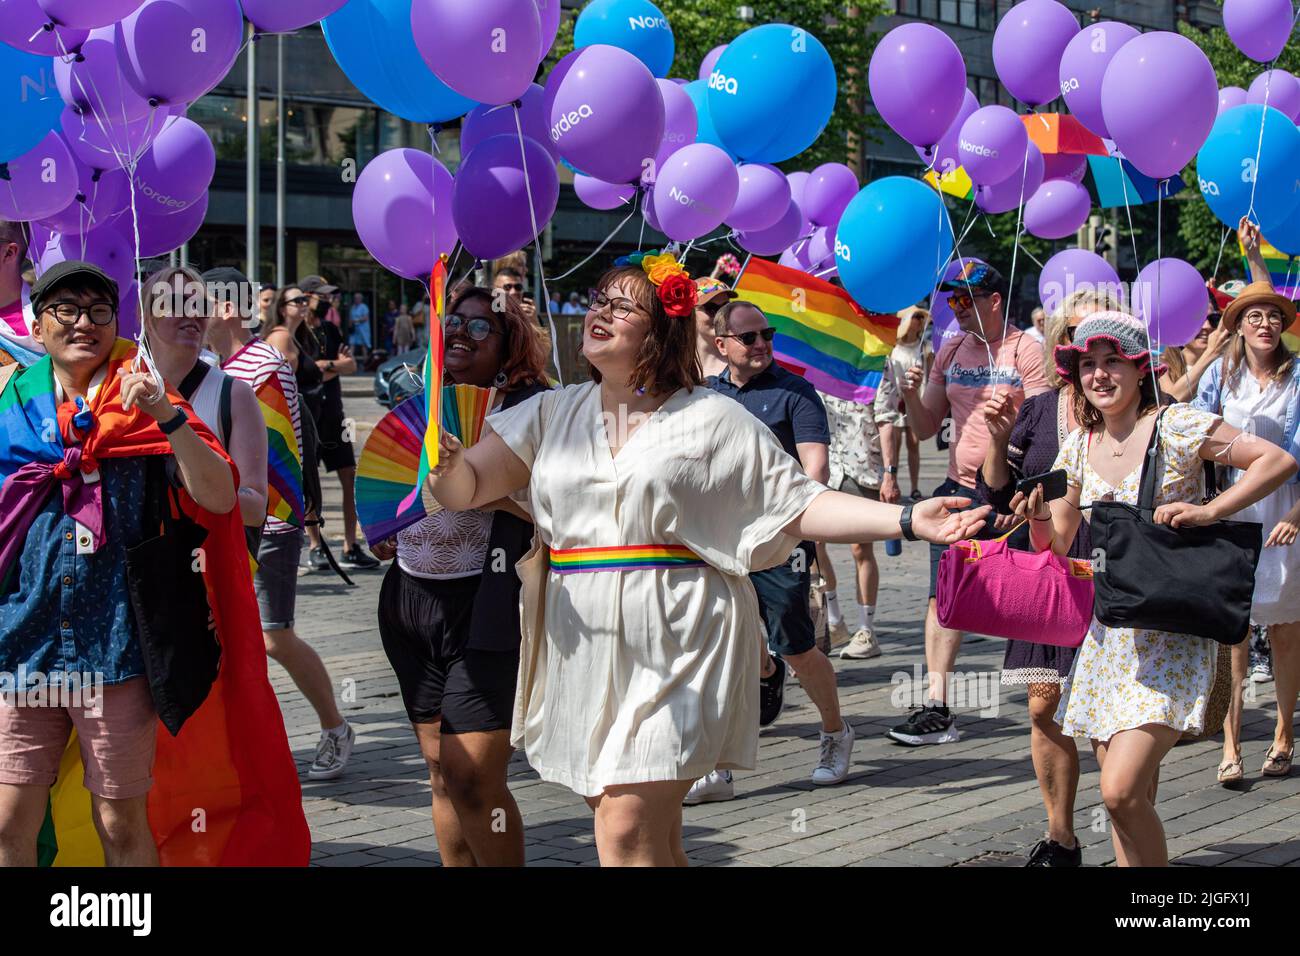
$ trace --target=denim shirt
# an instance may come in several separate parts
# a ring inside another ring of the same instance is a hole
[[[1210,366],[1201,380],[1196,397],[1191,404],[1196,408],[1216,414],[1222,415],[1223,404],[1222,385],[1221,379],[1224,362],[1220,357]],[[1286,420],[1283,424],[1284,443],[1282,447],[1300,463],[1300,400],[1292,402],[1287,409]],[[1293,381],[1300,381],[1300,358],[1293,363],[1291,376]],[[1288,482],[1300,484],[1300,472]],[[1299,389],[1296,396],[1300,396]]]
[[[34,519],[9,582],[0,584],[0,671],[17,676],[20,666],[27,672],[101,674],[104,684],[115,684],[144,674],[143,659],[127,588],[126,549],[141,542],[144,532],[141,510],[145,494],[146,458],[104,459],[98,468],[103,484],[104,541],[96,553],[78,554],[76,521],[64,513],[61,490],[57,488]]]

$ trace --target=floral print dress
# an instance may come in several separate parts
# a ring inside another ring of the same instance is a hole
[[[1217,658],[1217,644],[1207,639],[1164,631],[1106,626],[1094,618],[1064,687],[1056,718],[1067,735],[1106,742],[1117,732],[1156,723],[1184,732],[1201,733]],[[1167,408],[1161,422],[1160,465],[1164,467],[1154,504],[1203,501],[1204,485],[1200,448],[1221,418],[1180,403]],[[1069,485],[1081,488],[1080,503],[1084,508],[1097,500],[1113,500],[1133,505],[1138,503],[1141,465],[1113,488],[1088,463],[1088,431],[1081,428],[1070,434],[1054,465],[1067,471]]]

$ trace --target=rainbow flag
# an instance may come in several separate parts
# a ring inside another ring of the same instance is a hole
[[[430,282],[430,295],[432,314],[429,318],[429,351],[424,364],[424,393],[426,405],[427,423],[415,485],[398,510],[405,511],[413,506],[431,469],[438,465],[441,415],[444,353],[443,327],[448,257],[443,254],[435,265]]]
[[[783,366],[803,368],[803,376],[821,392],[835,397],[864,404],[872,402],[882,377],[885,362],[895,343],[899,319],[893,315],[877,315],[866,312],[841,288],[797,270],[756,258],[751,260],[734,287],[740,298],[761,308],[775,329],[774,356]]]
[[[278,375],[271,374],[258,389],[256,393],[268,433],[268,513],[294,527],[302,527],[305,509],[304,503],[301,453],[293,426],[291,408]]]

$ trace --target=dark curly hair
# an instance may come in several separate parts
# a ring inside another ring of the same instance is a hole
[[[462,303],[470,299],[481,299],[502,321],[505,338],[501,352],[503,358],[501,370],[508,378],[503,391],[511,391],[526,385],[549,385],[546,375],[547,355],[538,327],[525,316],[517,300],[509,296],[495,296],[492,291],[478,286],[459,286],[449,302],[446,310],[448,314],[457,311]]]
[[[675,318],[665,312],[654,285],[644,270],[638,266],[613,267],[602,275],[595,285],[596,291],[603,292],[622,280],[632,299],[649,314],[651,322],[637,357],[629,385],[650,395],[668,395],[681,388],[689,389],[704,382],[696,350],[695,323],[691,317]],[[593,366],[590,373],[598,384],[602,379],[600,371]]]

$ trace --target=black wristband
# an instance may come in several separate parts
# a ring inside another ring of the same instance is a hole
[[[176,415],[170,420],[164,423],[159,424],[160,431],[166,436],[169,436],[175,432],[181,427],[187,423],[188,417],[183,409],[173,406]]]
[[[912,521],[913,503],[909,503],[904,506],[900,515],[900,529],[904,538],[910,541],[915,541],[919,540],[912,528]]]

